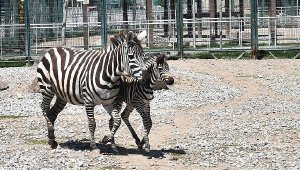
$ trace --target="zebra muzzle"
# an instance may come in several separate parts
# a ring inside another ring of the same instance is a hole
[[[170,76],[167,77],[163,80],[165,81],[167,85],[173,85],[174,83],[174,78]]]

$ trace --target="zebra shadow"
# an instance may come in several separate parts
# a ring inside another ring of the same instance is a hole
[[[182,149],[159,149],[161,150],[152,149],[149,154],[143,150],[142,150],[135,148],[126,148],[121,146],[117,146],[118,152],[119,153],[114,153],[113,150],[109,144],[96,143],[96,145],[98,149],[100,154],[107,155],[130,155],[135,154],[140,155],[149,156],[153,158],[165,158],[165,154],[169,154],[180,155],[186,154],[186,152]],[[89,151],[91,150],[90,145],[90,143],[88,139],[83,139],[79,140],[72,140],[62,143],[59,144],[61,148],[69,149],[77,151]]]

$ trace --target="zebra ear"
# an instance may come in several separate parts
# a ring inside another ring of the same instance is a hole
[[[137,35],[137,39],[140,41],[143,41],[147,36],[147,32],[148,31],[144,30],[142,32]]]
[[[111,36],[110,38],[110,42],[113,44],[118,45],[118,43],[116,39],[116,36]]]

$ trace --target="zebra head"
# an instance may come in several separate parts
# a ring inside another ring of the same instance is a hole
[[[142,74],[143,80],[140,82],[145,85],[150,85],[150,87],[153,87],[156,82],[160,80],[164,81],[167,85],[171,85],[174,83],[174,79],[171,75],[169,70],[169,66],[167,62],[167,58],[165,54],[158,54],[160,55],[155,55],[156,60],[152,63],[150,65],[147,69],[142,71]]]
[[[156,62],[159,75],[160,78],[169,85],[172,85],[174,82],[174,78],[171,76],[169,66],[167,62],[167,56],[164,54],[162,54],[156,57]]]
[[[127,48],[127,54],[128,64],[125,65],[125,72],[135,77],[140,77],[141,79],[142,73],[142,69],[147,67],[144,61],[145,55],[144,51],[141,45],[141,43],[146,36],[146,31],[141,32],[141,33],[136,36],[134,36],[133,31],[132,33],[131,31],[127,33],[127,38],[125,44],[126,42]]]

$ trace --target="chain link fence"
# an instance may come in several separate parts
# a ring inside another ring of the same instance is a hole
[[[192,51],[240,51],[251,50],[251,33],[250,0],[189,0],[185,1],[173,0],[134,0],[128,1],[106,0],[106,6],[101,6],[100,0],[90,0],[88,5],[84,5],[82,1],[69,0],[64,8],[64,0],[0,0],[0,57],[5,58],[26,55],[26,45],[29,45],[30,56],[40,56],[50,48],[58,46],[65,46],[75,48],[86,48],[90,49],[101,48],[105,45],[103,40],[108,38],[112,35],[125,30],[130,30],[137,32],[144,30],[148,31],[148,38],[143,44],[146,51],[168,51],[176,53],[181,50],[185,52]],[[300,25],[299,6],[298,1],[288,0],[263,0],[258,2],[258,11],[256,11],[258,16],[258,43],[259,49],[272,50],[281,50],[298,49],[300,41]],[[102,16],[106,18],[107,23],[105,27],[101,24]],[[182,11],[178,11],[178,2],[183,2]],[[28,19],[30,28],[26,33],[26,22]],[[106,8],[105,15],[101,15],[101,9]],[[179,19],[182,12],[183,21],[181,24]],[[88,22],[83,22],[85,17]],[[28,9],[24,5],[28,3]],[[28,10],[28,16],[26,14],[26,10]],[[178,33],[182,30],[182,34]],[[103,33],[105,29],[105,36]],[[182,44],[179,43],[181,39]]]

